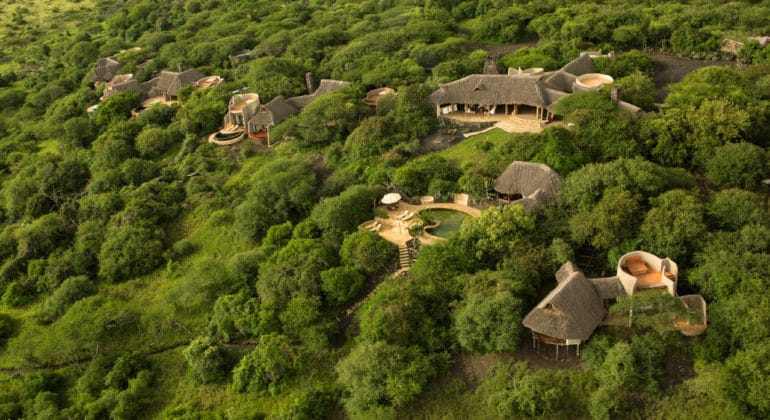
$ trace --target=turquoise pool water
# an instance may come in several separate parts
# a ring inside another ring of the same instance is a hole
[[[435,236],[447,239],[459,230],[462,222],[468,215],[464,213],[452,210],[440,209],[434,210],[425,210],[420,214],[429,213],[431,218],[440,222],[439,227],[428,229],[429,233]]]

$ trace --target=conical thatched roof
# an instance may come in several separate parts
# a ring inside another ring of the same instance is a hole
[[[163,71],[160,76],[157,86],[158,90],[171,96],[176,96],[178,91],[184,86],[196,83],[197,81],[205,76],[204,74],[193,68],[180,72]]]
[[[123,64],[119,62],[112,57],[108,57],[99,59],[89,78],[91,82],[96,82],[100,81],[104,82],[108,82],[116,75],[118,70],[123,67]]]
[[[601,298],[589,280],[579,271],[572,271],[569,276],[556,286],[522,321],[524,326],[539,334],[564,340],[570,339],[587,340],[606,315],[606,311]]]
[[[325,94],[332,93],[340,89],[350,85],[350,83],[345,81],[336,80],[330,79],[321,79],[319,86],[312,94],[317,97],[317,96]]]
[[[298,109],[290,104],[283,96],[278,96],[261,107],[256,113],[252,119],[248,121],[250,131],[254,132],[258,131],[262,127],[278,124],[286,118],[297,113]]]
[[[321,95],[332,93],[351,84],[349,82],[330,79],[322,79],[317,89],[311,94],[302,95],[289,98],[286,101],[289,105],[295,108],[300,109],[304,108],[310,104],[316,98]]]
[[[561,188],[562,181],[560,176],[552,169],[548,166],[543,164],[519,161],[513,161],[506,169],[496,180],[494,189],[499,193],[510,195],[514,195],[519,194],[533,202],[529,204],[542,205],[551,205],[556,204],[558,195]]]

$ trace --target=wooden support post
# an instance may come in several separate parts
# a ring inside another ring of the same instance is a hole
[[[558,362],[559,358],[559,349],[560,345],[558,344],[556,344],[556,359]]]
[[[436,107],[436,116],[439,117],[441,116],[441,108],[439,104],[437,104]]]
[[[505,114],[508,115],[508,105],[507,103],[503,106],[505,106]]]

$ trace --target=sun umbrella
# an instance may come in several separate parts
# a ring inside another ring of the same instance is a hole
[[[382,199],[381,200],[382,203],[386,205],[392,205],[398,203],[401,199],[401,195],[398,193],[389,193],[385,195],[384,195]]]

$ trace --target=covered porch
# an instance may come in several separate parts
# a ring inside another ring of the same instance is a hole
[[[475,121],[483,120],[490,121],[500,121],[510,116],[541,121],[549,121],[553,118],[553,114],[543,107],[515,103],[509,104],[463,104],[456,104],[436,105],[436,116],[461,120],[469,118]]]

